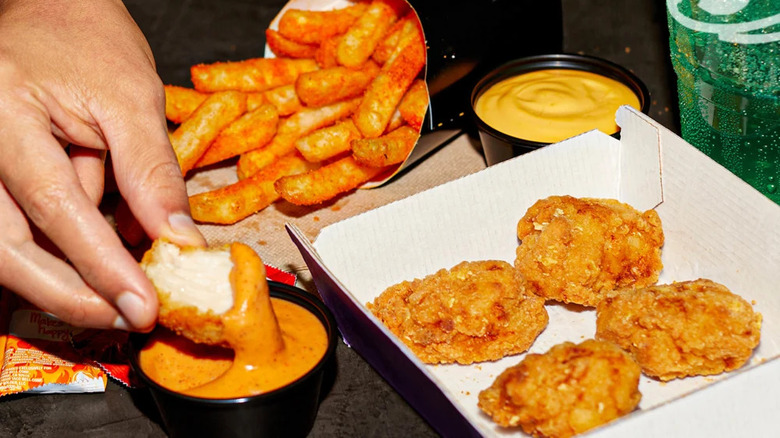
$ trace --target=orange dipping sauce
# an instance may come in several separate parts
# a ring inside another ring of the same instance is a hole
[[[165,329],[155,331],[139,355],[139,363],[144,372],[153,380],[166,388],[179,393],[207,398],[232,398],[254,395],[274,390],[296,380],[314,367],[324,355],[327,348],[327,334],[320,320],[305,308],[283,299],[271,298],[272,304],[280,326],[285,344],[284,350],[273,355],[267,363],[250,369],[233,379],[221,379],[222,383],[205,391],[196,389],[227,373],[234,361],[234,352],[230,349],[194,343]]]
[[[302,306],[281,298],[271,298],[262,260],[244,244],[232,244],[230,251],[234,265],[230,273],[230,281],[234,294],[234,301],[230,310],[219,316],[223,326],[223,340],[231,349],[197,344],[167,330],[157,330],[148,340],[138,357],[139,366],[148,377],[162,386],[176,392],[201,398],[222,399],[245,397],[265,393],[282,387],[300,378],[317,365],[328,349],[329,341],[326,329],[317,316]]]

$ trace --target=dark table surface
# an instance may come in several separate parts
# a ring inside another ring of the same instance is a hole
[[[190,64],[262,56],[264,44],[264,30],[285,2],[278,0],[257,1],[241,0],[192,0],[172,1],[150,0],[126,0],[126,5],[149,41],[155,55],[160,75],[165,83],[187,85]],[[679,132],[676,108],[674,75],[669,59],[664,2],[653,0],[616,1],[612,0],[562,0],[563,12],[564,52],[598,56],[626,66],[645,82],[651,93],[650,116],[675,132]],[[152,401],[144,391],[131,391],[111,381],[105,393],[96,394],[7,396],[0,399],[0,437],[30,437],[109,436],[113,437],[166,436]],[[357,354],[342,344],[338,348],[338,370],[334,384],[322,404],[311,436],[368,437],[414,437],[437,436],[436,432]]]

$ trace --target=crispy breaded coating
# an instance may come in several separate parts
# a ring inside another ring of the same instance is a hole
[[[653,209],[642,213],[626,204],[610,199],[576,198],[569,196],[553,196],[536,202],[518,223],[517,235],[521,242],[516,252],[515,266],[523,278],[527,290],[547,299],[590,306],[595,306],[606,293],[617,288],[629,286],[643,287],[655,283],[662,268],[661,251],[664,239],[660,218]]]
[[[725,286],[706,279],[647,287],[642,289],[624,289],[603,300],[597,308],[597,326],[596,337],[614,342],[632,353],[646,375],[657,377],[663,381],[697,375],[711,375],[736,369],[744,365],[750,357],[754,348],[759,344],[762,315],[755,312],[747,301],[729,291]]]
[[[461,262],[449,270],[443,269],[422,279],[416,279],[411,282],[406,281],[388,288],[371,303],[366,304],[368,308],[425,363],[453,363],[469,364],[475,362],[496,360],[508,355],[518,354],[527,350],[536,338],[547,325],[548,315],[542,298],[524,294],[520,287],[518,275],[509,263],[502,261]]]
[[[521,427],[523,431],[536,437],[569,437],[589,430],[633,411],[642,397],[638,389],[640,368],[628,354],[612,343],[590,339],[578,344],[566,342],[554,346],[544,354],[528,354],[519,364],[505,370],[490,387],[479,393],[479,407],[498,424],[504,427]]]

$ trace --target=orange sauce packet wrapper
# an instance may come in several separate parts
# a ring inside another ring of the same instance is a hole
[[[71,393],[104,392],[107,384],[107,373],[102,369],[90,364],[75,350],[70,341],[71,326],[40,310],[5,290],[0,290],[0,396],[19,393]]]

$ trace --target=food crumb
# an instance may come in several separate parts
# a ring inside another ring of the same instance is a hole
[[[319,216],[314,216],[313,219],[313,221],[318,222],[320,220]]]

